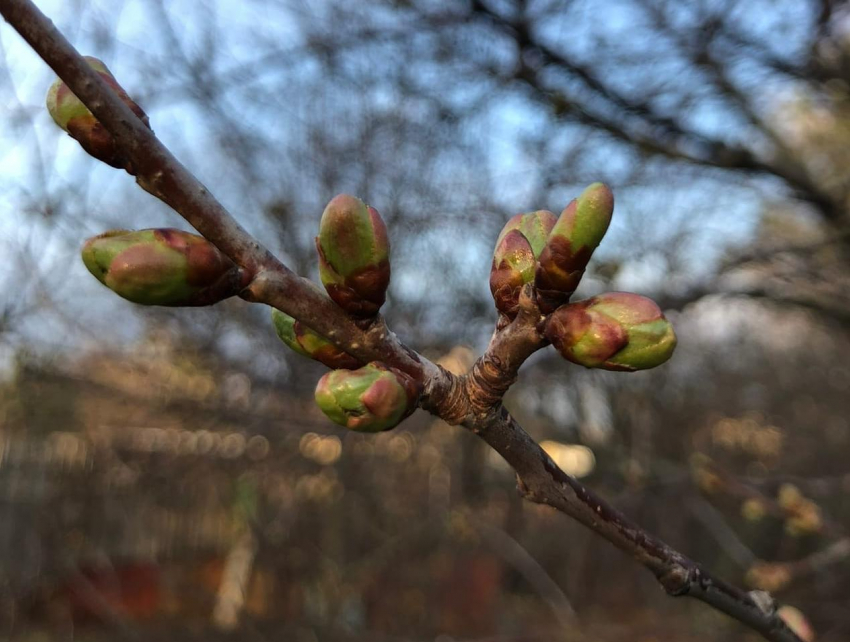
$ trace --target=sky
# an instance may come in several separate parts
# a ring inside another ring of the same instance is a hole
[[[143,323],[128,314],[120,324],[109,321],[121,310],[121,303],[109,300],[103,288],[87,275],[77,256],[80,241],[102,231],[103,219],[124,227],[130,215],[140,226],[186,226],[172,212],[132,186],[132,178],[85,157],[74,142],[55,127],[44,107],[44,95],[54,76],[7,24],[0,25],[0,87],[6,88],[0,102],[0,249],[9,256],[25,246],[27,260],[15,263],[19,273],[34,270],[47,274],[57,303],[98,337],[97,327],[109,331],[120,342],[137,335]],[[217,97],[221,108],[237,118],[248,118],[257,132],[283,121],[297,123],[304,102],[246,105],[241,114],[238,102],[252,89],[279,80],[251,66],[256,57],[255,44],[270,40],[291,39],[293,51],[300,45],[299,19],[335,19],[324,15],[325,3],[214,2],[200,3],[182,0],[167,3],[167,15],[188,54],[202,49],[206,30],[213,23],[232,37],[215,45],[223,69],[238,69],[245,64],[250,75],[239,95]],[[129,0],[124,3],[44,0],[37,3],[82,52],[103,58],[127,89],[145,86],[168,61],[160,57],[167,40],[166,30],[156,30],[157,21],[166,17],[157,10],[158,3]],[[246,189],[236,160],[211,151],[216,135],[203,113],[176,88],[143,103],[157,133],[236,215],[264,207],[266,191]],[[522,99],[487,105],[480,122],[469,134],[486,138],[490,173],[497,178],[494,199],[522,210],[546,208],[558,211],[567,203],[531,203],[537,188],[538,161],[522,143],[527,133],[542,125],[541,115]],[[735,238],[740,243],[751,237],[760,204],[753,199],[725,199],[717,224],[702,222],[689,267],[691,278],[708,272],[723,248],[716,238]],[[626,211],[622,219],[615,218],[608,244],[599,251],[600,258],[615,256],[619,247],[630,245],[635,228],[619,221],[631,220],[629,209],[640,211],[643,202],[662,201],[670,210],[657,214],[668,220],[687,221],[695,204],[684,193],[659,194],[663,186],[631,186],[618,197],[618,211]],[[23,335],[48,346],[74,345],[80,336],[79,329],[49,313],[27,322]],[[661,257],[650,252],[629,262],[617,285],[622,288],[651,289],[667,279]],[[472,248],[464,254],[464,269],[477,271],[485,288],[492,239],[466,239]],[[419,259],[408,253],[398,259],[397,279],[404,295],[420,296]],[[445,242],[445,231],[437,227],[410,244],[416,252],[453,251]],[[0,278],[0,297],[18,296],[20,276],[11,272]],[[50,216],[50,201],[71,188],[79,203],[62,203],[63,217]],[[722,114],[706,112],[700,116],[706,128],[722,120]],[[242,219],[251,230],[264,238],[263,225],[254,218]],[[609,19],[627,29],[630,16],[614,14]],[[615,168],[619,158],[612,149],[603,163]],[[452,188],[462,192],[465,175],[459,172]],[[312,72],[295,66],[294,77]],[[99,213],[94,221],[87,214],[87,207]],[[97,301],[96,314],[91,312],[90,301]],[[167,83],[175,78],[164,72]]]

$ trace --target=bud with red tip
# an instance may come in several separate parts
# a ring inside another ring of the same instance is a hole
[[[113,230],[87,240],[82,250],[82,258],[88,270],[101,282],[123,298],[144,305],[181,306],[201,306],[210,305],[235,295],[247,285],[247,277],[234,263],[203,237],[176,229],[165,228],[134,231]]]
[[[515,215],[506,223],[497,240],[490,275],[490,287],[497,309],[509,318],[513,318],[517,315],[519,298],[522,287],[533,280],[538,258],[557,219],[553,213],[546,210],[540,210],[534,212]]]
[[[413,379],[397,370],[378,362],[372,362],[357,370],[336,370],[325,375],[320,379],[315,392],[315,399],[321,410],[334,422],[352,430],[364,432],[378,432],[393,428],[414,410],[418,401],[419,391]]]
[[[130,174],[134,173],[129,162],[118,149],[113,138],[89,110],[61,79],[57,79],[50,88],[47,96],[46,103],[49,113],[58,126],[79,142],[85,151],[92,156],[114,167],[126,169]],[[118,83],[103,62],[95,58],[87,56],[85,60],[141,121],[149,127],[149,120],[144,111],[135,103]]]
[[[316,242],[319,258],[319,270],[321,280],[331,298],[350,315],[364,318],[376,315],[385,301],[386,293],[390,280],[389,241],[386,227],[378,212],[355,197],[343,194],[332,199],[323,212]]]
[[[653,368],[667,361],[673,353],[677,341],[672,326],[655,303],[648,298],[635,294],[619,292],[610,292],[587,300],[561,306],[548,318],[544,334],[565,359],[583,366],[611,370],[631,371]]]
[[[276,309],[272,309],[272,319],[276,333],[281,340],[295,352],[311,358],[333,369],[355,369],[363,365],[359,360],[340,349],[325,338],[292,317]]]
[[[535,284],[538,295],[538,302],[543,312],[551,312],[560,305],[567,302],[578,286],[593,252],[600,243],[608,228],[613,213],[614,199],[611,190],[603,183],[594,183],[585,189],[582,194],[565,208],[552,230],[540,255],[535,277]]]

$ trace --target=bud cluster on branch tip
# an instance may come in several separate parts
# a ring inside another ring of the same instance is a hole
[[[116,168],[125,169],[130,173],[134,173],[129,161],[118,149],[113,138],[82,102],[61,79],[57,79],[50,88],[47,96],[46,103],[49,113],[58,126],[79,142],[85,151],[92,156]],[[150,127],[147,115],[128,95],[101,61],[92,57],[85,57],[86,61],[129,108],[146,126]]]
[[[210,305],[235,295],[248,284],[245,273],[203,237],[176,229],[165,228],[134,231],[112,230],[87,240],[82,250],[82,258],[88,270],[101,282],[121,297],[133,302],[145,305],[178,306],[201,306]]]
[[[535,285],[541,310],[546,313],[551,312],[560,305],[567,302],[578,286],[592,254],[606,233],[613,213],[614,198],[610,189],[602,183],[594,183],[585,189],[579,197],[568,204],[551,231],[540,255],[535,277]]]
[[[297,353],[311,358],[333,369],[357,369],[363,364],[359,360],[340,349],[328,340],[292,317],[276,309],[272,309],[272,321],[278,337],[288,346]]]
[[[547,238],[558,218],[551,212],[544,209],[534,212],[514,215],[506,224],[498,237],[494,251],[490,277],[490,287],[497,309],[509,318],[514,318],[518,311],[518,303],[522,287],[533,280],[538,258],[546,243]]]
[[[356,197],[343,194],[332,199],[323,212],[316,242],[319,259],[320,278],[330,297],[350,315],[365,318],[375,316],[385,301],[386,291],[390,281],[389,242],[386,226],[378,212]]]
[[[632,371],[653,368],[667,361],[673,353],[677,341],[672,326],[655,303],[646,297],[625,292],[610,292],[586,300],[561,306],[547,319],[544,334],[565,359],[584,366],[609,370]]]
[[[349,429],[362,432],[377,432],[391,429],[397,425],[415,409],[419,395],[419,388],[415,381],[404,373],[378,362],[372,362],[357,370],[335,370],[324,375],[318,383],[315,393],[315,399],[320,409],[334,422]]]

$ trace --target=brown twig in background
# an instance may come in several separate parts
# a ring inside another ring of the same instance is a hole
[[[490,345],[469,374],[458,378],[404,346],[378,317],[364,328],[359,326],[309,281],[293,273],[247,232],[185,167],[184,168],[90,67],[68,41],[29,0],[0,0],[0,12],[100,121],[135,168],[138,185],[166,203],[248,274],[251,279],[241,296],[248,301],[268,304],[303,322],[357,358],[385,362],[413,376],[423,387],[422,407],[453,424],[462,424],[493,447],[516,470],[520,491],[529,500],[548,505],[572,517],[632,556],[649,569],[671,596],[692,596],[749,626],[773,642],[801,642],[777,615],[774,603],[723,582],[634,523],[559,468],[501,405],[501,397],[513,382],[525,358],[547,343],[538,328],[541,317],[532,298],[524,296],[522,312],[512,323],[498,330]]]

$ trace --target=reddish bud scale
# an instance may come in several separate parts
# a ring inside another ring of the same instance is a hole
[[[535,277],[535,285],[538,295],[538,302],[543,312],[548,313],[567,302],[578,286],[594,251],[602,239],[610,223],[614,205],[613,193],[603,183],[593,183],[578,198],[571,201],[561,214],[552,230],[540,255]]]
[[[321,280],[331,298],[351,315],[366,318],[376,315],[385,301],[391,274],[389,258],[389,241],[386,226],[376,209],[367,205],[357,198],[343,194],[332,199],[323,213],[316,242]]]
[[[47,102],[48,110],[56,123],[81,145],[88,154],[116,168],[125,169],[131,174],[135,173],[130,162],[120,151],[111,135],[61,79],[57,79],[48,91]],[[84,58],[104,81],[145,125],[150,127],[149,120],[144,111],[129,96],[102,62],[95,58],[88,56]]]
[[[351,355],[341,350],[331,343],[316,349],[310,354],[311,358],[319,362],[332,369],[345,369],[352,370],[362,366],[362,362]],[[299,328],[298,331],[303,333],[303,329]],[[299,321],[296,325],[301,325]]]
[[[101,282],[123,298],[144,305],[181,306],[201,306],[210,305],[236,294],[247,285],[247,275],[203,237],[179,230],[165,228],[135,231],[113,230],[87,240],[82,251],[82,258],[89,271]]]
[[[523,286],[533,280],[538,257],[544,246],[547,236],[557,220],[554,214],[544,209],[535,212],[515,215],[506,224],[500,234],[495,247],[490,275],[490,287],[496,308],[504,315],[511,319],[517,315],[519,297]]]

